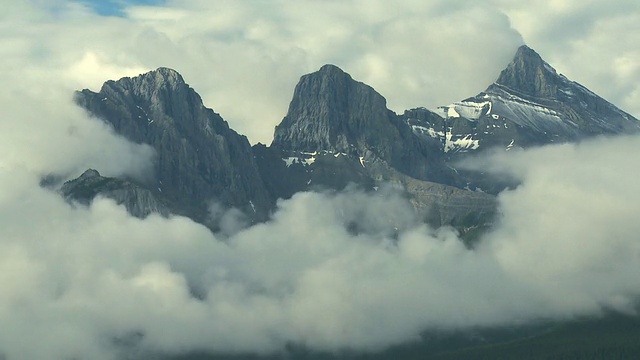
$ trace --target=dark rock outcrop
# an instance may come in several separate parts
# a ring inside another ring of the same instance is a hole
[[[258,220],[265,220],[273,203],[260,177],[248,140],[231,129],[218,114],[204,106],[200,97],[175,70],[161,68],[136,77],[106,82],[98,94],[86,89],[76,93],[76,102],[94,115],[112,125],[115,131],[133,142],[148,144],[156,150],[153,176],[156,182],[152,187],[161,189],[163,195],[178,207],[180,211],[199,221],[204,219],[209,202],[214,201],[229,207],[236,207]]]
[[[444,120],[416,116],[417,109],[405,113],[403,117],[405,121],[413,125],[414,132],[427,135],[442,142],[444,151],[451,157],[461,153],[477,152],[492,147],[500,147],[507,149],[514,147],[524,147],[579,140],[590,136],[636,132],[640,131],[640,121],[577,83],[558,73],[533,50],[526,46],[521,46],[512,61],[501,73],[496,81],[483,92],[476,96],[450,105],[439,108],[438,114]]]
[[[414,112],[416,123],[409,122],[387,109],[385,99],[372,88],[354,80],[349,75],[333,65],[325,65],[317,72],[303,76],[297,86],[287,115],[277,127],[271,148],[253,146],[258,157],[272,164],[261,167],[264,179],[276,179],[271,172],[279,167],[287,174],[284,178],[289,182],[278,195],[284,197],[290,196],[288,189],[306,190],[318,188],[341,189],[350,184],[356,184],[367,191],[374,191],[385,183],[392,183],[402,187],[418,212],[419,216],[435,226],[452,225],[464,233],[488,223],[495,213],[495,199],[492,195],[460,189],[447,185],[455,184],[455,173],[444,163],[443,143],[427,135],[417,133],[412,129],[422,121],[439,121],[443,132],[445,124],[444,119],[427,110]],[[271,180],[270,184],[281,184],[281,181]]]
[[[131,141],[151,145],[156,151],[152,184],[138,184],[126,179],[104,178],[92,170],[64,185],[62,191],[67,198],[87,204],[96,195],[107,196],[126,206],[132,214],[143,217],[153,212],[186,215],[215,229],[215,224],[208,223],[208,205],[212,200],[225,206],[238,208],[255,220],[266,220],[277,199],[290,197],[297,192],[329,189],[338,191],[354,183],[365,191],[375,191],[386,182],[401,186],[420,216],[434,226],[451,225],[470,236],[489,225],[496,213],[495,193],[518,184],[512,179],[497,179],[481,172],[453,168],[456,160],[491,147],[513,148],[576,140],[595,135],[638,132],[640,121],[557,72],[532,49],[523,46],[494,83],[477,96],[431,111],[424,108],[411,109],[398,116],[386,107],[386,100],[370,86],[357,81],[336,66],[326,65],[316,72],[302,76],[296,88],[286,116],[276,128],[271,147],[260,144],[250,147],[246,138],[233,131],[219,115],[204,106],[198,94],[188,86],[177,72],[163,68],[135,77],[106,82],[98,94],[87,89],[76,93],[77,103],[112,126],[115,131]]]
[[[156,213],[166,217],[171,214],[170,206],[162,199],[159,192],[154,192],[140,185],[130,181],[121,179],[101,176],[97,170],[89,169],[77,178],[64,183],[60,190],[65,199],[85,205],[89,205],[96,196],[101,196],[115,200],[116,203],[124,206],[131,215],[141,218],[145,218],[152,213]]]
[[[353,158],[362,158],[366,161],[382,160],[394,168],[410,176],[431,181],[449,182],[452,175],[450,169],[445,166],[438,147],[421,141],[414,135],[409,127],[394,113],[386,108],[386,100],[370,86],[353,80],[350,75],[333,65],[325,65],[317,72],[303,76],[296,87],[287,115],[276,128],[272,147],[287,151],[343,153]]]
[[[538,98],[556,98],[558,93],[559,77],[555,70],[547,63],[533,50],[524,44],[523,46],[519,47],[512,61],[500,74],[495,83],[516,91],[522,95]]]

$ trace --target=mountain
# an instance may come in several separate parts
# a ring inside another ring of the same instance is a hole
[[[435,227],[448,225],[457,229],[468,246],[493,224],[497,215],[496,193],[509,186],[518,186],[509,179],[495,179],[481,172],[456,169],[457,160],[496,147],[504,150],[559,142],[576,141],[592,136],[630,133],[640,131],[639,121],[582,86],[559,74],[532,49],[522,46],[493,84],[476,96],[433,110],[415,108],[398,115],[387,108],[385,98],[373,88],[356,80],[335,65],[325,65],[315,72],[302,76],[294,92],[287,114],[275,130],[273,143],[251,145],[245,137],[232,130],[219,114],[204,106],[200,97],[175,70],[162,68],[131,78],[107,81],[97,93],[87,89],[75,93],[76,104],[132,142],[150,145],[155,151],[152,179],[144,184],[133,179],[104,177],[93,168],[63,184],[58,192],[72,204],[90,204],[96,196],[111,198],[134,216],[143,218],[155,212],[163,216],[184,215],[204,224],[214,231],[220,230],[209,212],[212,203],[238,209],[254,221],[267,221],[278,199],[286,199],[301,191],[338,191],[355,187],[366,192],[373,193],[390,184],[407,198],[421,219]],[[397,346],[379,354],[345,354],[351,359],[473,358],[523,358],[523,351],[535,358],[596,357],[612,349],[623,358],[638,354],[638,320],[634,317],[575,322],[567,329],[551,324],[529,328],[474,329],[456,334],[427,334],[418,342]],[[310,353],[298,344],[290,344],[290,352],[269,357],[233,355],[186,354],[178,359],[266,359],[287,358],[334,359],[342,355]],[[53,177],[42,182],[47,187],[56,182]],[[557,351],[569,342],[573,343],[567,351]],[[615,332],[613,339],[602,336]],[[364,230],[348,228],[355,233]]]
[[[175,213],[185,214],[201,222],[205,222],[210,202],[216,202],[228,207],[236,207],[257,220],[265,220],[272,206],[272,200],[261,179],[247,138],[234,132],[218,114],[204,106],[200,97],[183,79],[176,71],[166,68],[160,68],[136,77],[105,82],[98,94],[87,89],[75,93],[76,103],[86,109],[89,113],[111,125],[116,132],[134,143],[146,143],[155,149],[154,174],[150,174],[156,181],[149,188],[160,191],[176,209]]]
[[[60,190],[61,193],[65,199],[85,205],[87,205],[98,195],[115,200],[117,204],[124,206],[131,215],[141,218],[145,218],[152,213],[156,213],[166,217],[170,215],[172,211],[170,206],[167,202],[162,200],[162,196],[158,191],[154,192],[144,187],[133,182],[121,179],[106,177],[101,176],[99,172],[93,169],[89,169],[77,178],[64,183]]]
[[[317,72],[303,76],[297,85],[287,114],[275,130],[274,139],[271,146],[282,150],[314,153],[319,151],[335,154],[342,154],[365,161],[383,161],[391,167],[414,178],[443,182],[451,181],[451,170],[444,165],[437,147],[421,141],[413,135],[412,131],[391,110],[387,109],[385,98],[368,85],[353,80],[350,75],[333,65],[325,65]]]
[[[495,199],[491,195],[456,188],[456,173],[446,162],[438,141],[426,141],[417,136],[402,118],[387,108],[385,98],[369,86],[353,79],[350,75],[333,65],[325,65],[318,71],[301,77],[296,87],[287,114],[275,130],[274,139],[269,148],[253,146],[257,156],[270,165],[261,167],[263,177],[278,197],[291,197],[292,190],[301,191],[320,187],[339,190],[350,184],[357,184],[366,189],[376,189],[386,183],[396,184],[404,190],[420,216],[434,226],[453,225],[464,233],[488,223],[495,210]],[[287,185],[277,189],[280,178],[287,178]]]
[[[204,106],[200,97],[176,71],[164,67],[135,77],[106,82],[98,93],[86,89],[76,93],[76,102],[94,116],[110,124],[115,131],[131,141],[151,145],[156,151],[152,184],[138,184],[128,179],[97,180],[102,178],[91,171],[66,185],[63,195],[88,203],[92,196],[103,195],[125,204],[132,214],[143,217],[150,212],[182,214],[216,229],[208,211],[213,202],[228,208],[237,208],[255,221],[267,220],[278,199],[286,199],[301,191],[339,191],[353,184],[364,191],[375,191],[389,183],[402,190],[423,220],[434,226],[452,225],[465,237],[472,238],[492,224],[496,211],[496,194],[506,187],[518,185],[509,179],[495,179],[481,172],[456,169],[456,160],[496,146],[506,149],[577,140],[596,135],[626,133],[640,131],[640,121],[557,72],[532,49],[522,46],[494,83],[477,96],[431,111],[425,108],[415,108],[398,115],[387,108],[385,98],[370,86],[356,80],[335,65],[325,65],[315,72],[302,76],[296,87],[286,116],[275,129],[273,142],[269,146],[258,144],[251,147],[246,138],[232,130],[219,114]]]
[[[575,141],[591,136],[636,132],[640,130],[640,122],[628,113],[624,112],[578,83],[570,80],[560,74],[529,47],[523,45],[518,49],[514,58],[487,89],[474,97],[439,108],[433,114],[425,109],[415,109],[405,112],[404,119],[418,135],[435,139],[441,142],[443,151],[451,156],[460,153],[475,152],[496,146],[507,149],[514,147],[525,147],[560,142]]]

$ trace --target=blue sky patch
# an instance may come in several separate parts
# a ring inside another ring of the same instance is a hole
[[[97,13],[104,16],[124,16],[123,10],[127,7],[137,5],[160,5],[164,4],[167,0],[78,0],[76,1],[88,6],[92,9]]]

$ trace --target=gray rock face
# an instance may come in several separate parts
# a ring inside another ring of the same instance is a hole
[[[420,216],[434,226],[452,225],[471,238],[491,222],[496,213],[495,193],[517,184],[511,179],[495,179],[486,174],[453,169],[449,164],[474,152],[497,146],[505,149],[576,140],[589,136],[640,131],[640,122],[580,85],[559,74],[534,51],[524,45],[494,83],[477,96],[432,111],[422,108],[407,110],[400,116],[386,108],[386,100],[371,87],[355,80],[336,66],[326,64],[317,72],[303,76],[296,87],[287,115],[276,128],[273,143],[269,147],[259,144],[251,148],[246,138],[234,132],[220,116],[203,105],[200,98],[175,71],[163,68],[135,77],[106,82],[98,94],[86,89],[76,94],[77,103],[112,126],[116,132],[137,143],[146,143],[155,148],[154,183],[141,185],[127,180],[106,178],[91,170],[63,186],[62,192],[67,199],[88,203],[96,195],[107,196],[126,206],[133,215],[143,217],[151,213],[186,215],[207,225],[208,202],[213,201],[241,209],[255,220],[266,220],[277,198],[288,198],[297,192],[321,189],[342,189],[354,183],[365,191],[375,191],[384,183],[396,184],[403,188]]]
[[[443,144],[442,150],[449,155],[478,151],[496,146],[507,149],[560,142],[575,141],[589,136],[635,132],[640,131],[640,121],[590,91],[581,85],[559,74],[534,51],[526,46],[522,46],[518,50],[513,60],[501,73],[495,83],[491,84],[485,91],[474,97],[438,109],[437,114],[444,120],[417,116],[421,109],[415,109],[404,114],[405,122],[411,123],[414,132],[435,138]]]
[[[286,189],[307,190],[317,188],[342,189],[351,183],[371,192],[386,182],[397,184],[404,188],[420,216],[435,226],[452,225],[463,231],[485,224],[495,211],[495,199],[492,195],[464,190],[445,185],[455,182],[454,174],[444,161],[443,145],[439,140],[413,132],[412,127],[422,121],[440,121],[440,127],[445,128],[444,119],[428,111],[413,114],[419,119],[414,125],[387,109],[385,99],[372,88],[355,80],[335,66],[325,65],[318,72],[303,76],[297,86],[288,113],[276,130],[271,148],[254,148],[261,158],[272,163],[263,169],[263,179],[274,179],[276,175],[269,173],[280,166],[287,175],[282,177],[292,183],[281,190],[280,196],[287,197]],[[272,180],[273,185],[280,182]]]
[[[409,175],[420,179],[445,182],[450,180],[452,175],[449,168],[444,165],[437,146],[420,141],[406,124],[394,113],[386,108],[386,100],[370,86],[353,80],[350,75],[333,65],[325,65],[317,72],[303,76],[297,86],[287,114],[283,120],[276,128],[272,147],[287,151],[341,153],[354,158],[362,158],[367,161],[381,160],[400,171]]]
[[[60,190],[65,199],[87,205],[98,195],[115,200],[117,204],[124,206],[131,215],[141,218],[145,218],[152,213],[156,213],[166,217],[171,214],[170,208],[165,201],[159,198],[160,194],[154,193],[147,189],[139,185],[129,181],[115,178],[102,177],[97,170],[89,169],[76,179],[64,183]]]
[[[522,45],[517,51],[512,61],[501,73],[495,83],[503,86],[518,92],[522,95],[538,98],[555,98],[558,93],[558,76],[555,70],[548,64],[533,50],[525,45]]]
[[[257,219],[265,219],[272,205],[272,201],[260,177],[248,140],[231,129],[218,114],[204,106],[199,95],[185,83],[183,79],[176,71],[164,67],[133,78],[124,78],[117,81],[107,81],[98,94],[86,89],[76,93],[76,102],[94,115],[112,125],[115,131],[133,142],[150,144],[156,151],[153,177],[157,180],[152,189],[158,188],[180,211],[199,221],[204,218],[209,201],[215,201],[230,207],[237,207]]]

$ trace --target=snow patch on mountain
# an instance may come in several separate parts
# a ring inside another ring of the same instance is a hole
[[[476,120],[483,116],[491,113],[492,109],[492,105],[491,101],[476,102],[472,101],[463,101],[451,104],[447,106],[439,107],[436,112],[439,115],[444,118],[454,118],[463,117],[472,120]]]
[[[441,131],[437,131],[432,127],[426,127],[418,125],[411,125],[411,128],[414,134],[419,135],[425,134],[431,137],[436,138],[440,138],[444,137],[445,133]]]
[[[472,134],[468,134],[462,137],[456,136],[450,133],[446,134],[445,142],[444,151],[448,153],[453,151],[460,152],[477,149],[479,146],[479,140],[473,138]]]

